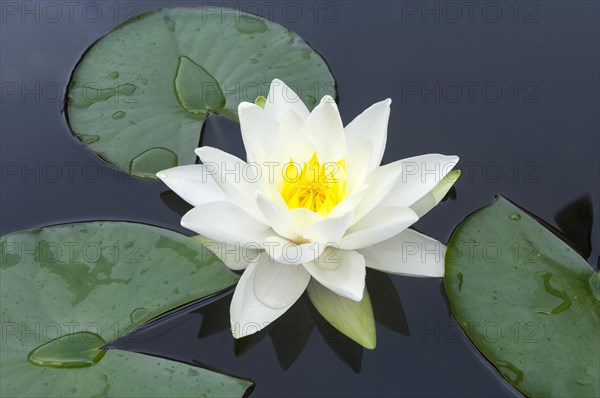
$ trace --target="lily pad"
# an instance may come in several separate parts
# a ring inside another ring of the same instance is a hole
[[[495,203],[473,213],[456,228],[452,235],[446,256],[445,286],[453,311],[461,326],[477,347],[508,381],[525,394],[533,397],[600,396],[600,303],[593,286],[599,275],[577,253],[524,211],[502,197],[498,197]]]
[[[0,266],[2,334],[0,364],[2,371],[1,396],[197,396],[202,394],[222,396],[242,396],[251,383],[181,363],[130,353],[103,349],[104,345],[129,332],[139,325],[174,308],[232,286],[239,279],[202,245],[180,234],[151,226],[122,222],[93,222],[61,225],[13,233],[0,239]]]
[[[347,298],[338,295],[322,285],[312,278],[307,288],[308,296],[316,309],[332,326],[340,332],[364,347],[368,349],[374,349],[376,345],[376,333],[374,316],[368,291],[365,289],[363,298],[360,302],[356,302]]]
[[[283,80],[312,108],[323,95],[335,95],[335,82],[324,60],[301,38],[292,31],[264,18],[234,10],[214,7],[176,7],[161,9],[137,16],[125,22],[94,44],[76,67],[69,84],[67,110],[69,123],[74,133],[94,152],[126,173],[146,178],[154,178],[157,171],[178,165],[193,164],[195,160],[194,148],[198,145],[202,127],[208,112],[217,112],[237,122],[237,107],[241,101],[254,102],[258,96],[267,96],[270,82],[276,78]]]

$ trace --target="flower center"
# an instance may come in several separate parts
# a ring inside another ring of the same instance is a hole
[[[291,159],[284,171],[283,181],[280,192],[289,209],[296,208],[305,208],[325,216],[346,196],[346,171],[345,158],[335,162],[319,163],[316,152],[315,152],[309,161],[304,164],[301,168]]]

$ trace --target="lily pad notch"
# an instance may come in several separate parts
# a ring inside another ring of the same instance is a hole
[[[237,107],[241,101],[254,102],[258,96],[267,96],[269,84],[276,78],[285,80],[299,95],[301,100],[312,109],[323,95],[336,95],[334,78],[322,57],[294,32],[268,19],[231,9],[217,8],[208,13],[204,6],[164,8],[139,15],[125,22],[100,39],[85,53],[72,74],[66,101],[67,119],[74,135],[100,157],[124,172],[138,177],[154,179],[157,171],[179,165],[195,164],[196,156],[191,149],[198,145],[204,121],[210,112],[218,113],[237,123]]]
[[[248,381],[182,363],[105,347],[144,323],[183,305],[214,294],[234,285],[239,278],[201,244],[178,233],[147,225],[122,222],[89,222],[59,225],[12,233],[0,238],[0,281],[3,298],[0,302],[1,316],[5,327],[0,345],[0,364],[2,371],[1,396],[172,396],[243,396],[252,383]]]
[[[522,392],[530,397],[600,396],[600,313],[599,274],[574,250],[522,209],[499,195],[496,202],[473,213],[457,226],[451,237],[446,256],[445,288],[455,317],[465,332],[479,350],[497,369],[504,378]]]

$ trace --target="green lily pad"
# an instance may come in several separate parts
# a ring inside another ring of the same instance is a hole
[[[102,349],[104,345],[129,332],[139,325],[171,309],[230,287],[239,279],[202,245],[182,235],[156,227],[123,222],[92,222],[60,225],[12,233],[0,239],[0,270],[2,333],[0,364],[2,371],[1,396],[197,396],[203,394],[221,396],[242,396],[251,383],[181,363],[130,353]]]
[[[473,213],[456,228],[451,237],[446,258],[445,286],[454,313],[461,326],[477,347],[507,380],[526,395],[537,397],[600,396],[600,303],[593,287],[599,276],[577,253],[524,211],[502,197],[498,197],[495,203]]]
[[[31,370],[28,364],[15,359],[2,364],[2,397],[9,397],[200,397],[241,397],[251,384],[247,381],[230,377],[182,363],[135,353],[109,349],[102,360],[92,367],[69,369],[60,369],[48,367],[41,367]]]
[[[338,295],[325,287],[312,278],[307,288],[308,296],[314,306],[317,310],[332,326],[345,335],[359,344],[368,349],[374,349],[376,345],[376,333],[375,322],[370,298],[367,290],[365,289],[363,298],[360,302],[356,302],[347,298]]]
[[[209,111],[219,113],[237,122],[237,107],[241,101],[254,102],[258,96],[267,96],[270,82],[276,78],[284,80],[311,109],[323,95],[335,95],[335,82],[324,60],[302,39],[292,31],[276,23],[260,17],[230,9],[199,7],[176,7],[156,10],[128,20],[94,44],[76,67],[69,85],[67,109],[68,119],[73,132],[94,152],[126,173],[145,178],[154,178],[157,171],[178,165],[193,164],[196,158],[193,149],[198,146],[202,126]]]

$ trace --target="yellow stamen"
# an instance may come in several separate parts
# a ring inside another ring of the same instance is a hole
[[[318,161],[316,151],[309,161],[305,163],[301,170],[296,165],[291,158],[284,171],[283,182],[281,188],[281,195],[287,204],[289,209],[296,208],[305,208],[325,216],[341,201],[346,197],[346,170],[345,159],[334,162],[320,164]]]

